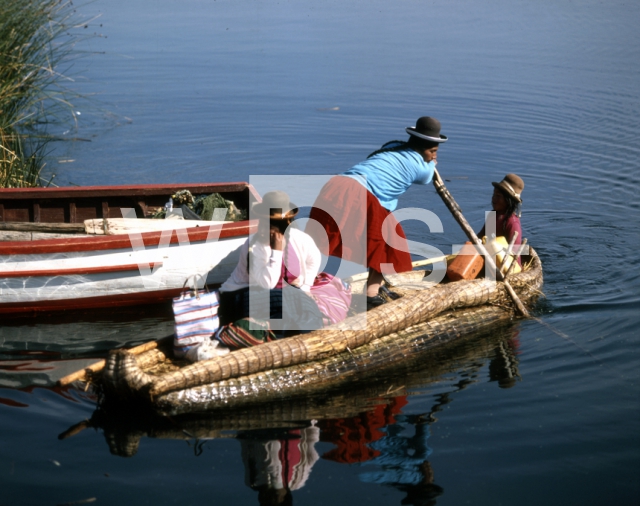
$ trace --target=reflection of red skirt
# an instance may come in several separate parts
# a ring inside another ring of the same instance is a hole
[[[404,395],[389,399],[388,404],[379,404],[370,410],[352,418],[346,418],[319,420],[318,424],[321,430],[320,437],[322,441],[333,443],[337,447],[324,454],[322,458],[342,463],[366,462],[380,455],[380,451],[372,448],[368,445],[386,435],[384,429],[389,425],[396,423],[395,416],[402,414],[402,408],[408,404],[407,396]]]
[[[412,270],[411,259],[405,234],[401,226],[389,211],[381,206],[377,198],[358,182],[352,178],[344,176],[335,176],[323,187],[310,213],[310,220],[316,220],[320,226],[311,221],[307,225],[306,232],[313,237],[323,254],[338,257],[361,264],[383,273],[403,272]],[[392,264],[394,271],[387,266],[383,264]],[[327,236],[322,233],[323,228]]]

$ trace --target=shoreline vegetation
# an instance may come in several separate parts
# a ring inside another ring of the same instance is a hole
[[[89,36],[79,34],[78,29],[86,29],[89,23],[79,21],[75,6],[71,0],[0,0],[0,97],[0,188],[10,188],[48,186],[55,175],[51,174],[48,181],[41,175],[46,164],[47,145],[55,138],[49,131],[52,126],[72,123],[77,127],[72,100],[82,97],[64,85],[73,81],[67,74],[74,62],[82,54],[74,48],[78,42]]]

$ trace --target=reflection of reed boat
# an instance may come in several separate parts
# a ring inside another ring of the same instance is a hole
[[[215,183],[211,184],[114,186],[97,187],[0,189],[0,313],[6,314],[147,304],[169,300],[179,292],[188,276],[196,274],[208,275],[207,283],[222,283],[237,264],[237,251],[249,234],[250,226],[248,220],[235,222],[176,220],[144,220],[163,208],[172,195],[181,190],[188,190],[194,197],[218,194],[225,200],[233,201],[236,208],[245,211],[260,197],[248,183]],[[134,228],[113,229],[123,219],[121,209],[135,210]]]
[[[403,276],[410,281],[403,290],[401,279],[396,279],[396,290],[403,293],[403,297],[324,329],[236,351],[220,357],[188,365],[174,361],[170,351],[159,346],[137,355],[124,350],[111,351],[104,369],[92,377],[103,389],[106,399],[144,401],[160,413],[175,414],[232,407],[304,395],[361,381],[385,370],[392,370],[421,350],[453,341],[471,332],[489,329],[498,322],[511,319],[515,313],[503,283],[484,279],[443,283],[420,290],[414,290],[416,271]],[[542,265],[534,250],[530,248],[530,259],[523,271],[510,277],[509,282],[523,303],[533,303],[542,285]]]
[[[195,441],[235,437],[237,433],[245,431],[280,431],[308,426],[308,420],[317,420],[319,425],[324,427],[323,420],[355,419],[364,420],[361,415],[393,404],[396,398],[411,395],[416,389],[420,391],[441,380],[442,376],[451,373],[461,373],[464,378],[454,381],[455,390],[460,390],[481,379],[477,377],[477,371],[489,362],[490,380],[499,381],[500,377],[511,378],[518,375],[516,359],[511,349],[514,330],[507,320],[483,330],[471,333],[445,346],[429,345],[424,341],[408,359],[396,363],[392,372],[355,384],[348,389],[329,390],[293,399],[284,398],[278,401],[237,406],[202,414],[187,414],[176,417],[165,417],[146,410],[119,409],[119,405],[102,404],[89,419],[76,423],[59,436],[64,440],[86,428],[99,429],[103,431],[111,453],[128,457],[135,455],[143,438]],[[449,391],[451,382],[437,388]],[[505,364],[505,355],[509,355],[509,364]]]

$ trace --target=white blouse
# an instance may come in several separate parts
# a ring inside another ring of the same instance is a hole
[[[231,275],[220,287],[220,292],[228,292],[238,290],[253,285],[268,289],[274,288],[278,282],[282,273],[283,251],[272,250],[269,244],[258,242],[252,245],[251,266],[250,273],[247,266],[249,246],[252,236],[250,236],[240,248],[240,255],[238,263]],[[304,232],[292,227],[289,232],[289,243],[293,248],[300,262],[300,275],[292,284],[305,291],[309,292],[319,271],[321,263],[321,253],[312,238]]]

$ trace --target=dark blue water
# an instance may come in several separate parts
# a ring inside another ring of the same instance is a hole
[[[95,414],[96,398],[89,392],[54,389],[54,380],[114,346],[169,335],[172,322],[164,315],[121,314],[118,318],[41,319],[0,327],[0,505],[60,504],[95,498],[96,504],[258,504],[259,492],[247,487],[242,449],[253,442],[284,441],[296,434],[267,431],[265,419],[292,419],[282,413],[296,410],[303,423],[316,418],[320,430],[308,476],[292,494],[293,504],[532,504],[638,504],[640,497],[640,398],[638,361],[640,312],[639,209],[640,66],[640,4],[622,1],[360,2],[320,2],[140,1],[98,0],[77,9],[88,16],[102,14],[85,32],[103,34],[80,45],[88,54],[72,68],[75,90],[97,95],[78,105],[78,129],[59,133],[86,141],[60,143],[49,166],[58,185],[248,180],[255,175],[330,175],[347,169],[388,140],[407,137],[403,130],[423,114],[438,117],[449,140],[439,151],[438,168],[470,223],[479,227],[490,205],[491,183],[514,171],[524,178],[523,232],[544,263],[546,298],[538,309],[541,321],[520,321],[430,357],[393,377],[325,399],[272,406],[270,412],[236,414],[233,422],[218,413],[185,430],[138,417],[121,421]],[[444,234],[432,234],[421,222],[406,222],[409,238],[446,249],[466,239],[431,187],[413,187],[401,200],[400,207],[428,208],[442,219]],[[63,440],[57,436],[85,419],[87,428]],[[262,432],[226,430],[251,425]]]

